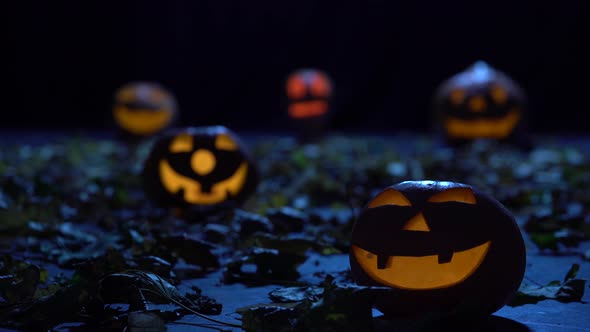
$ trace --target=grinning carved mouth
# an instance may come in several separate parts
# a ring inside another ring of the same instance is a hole
[[[113,110],[116,121],[120,126],[132,133],[138,135],[145,135],[154,133],[167,126],[172,121],[172,112],[165,109],[151,110],[146,109],[144,110],[130,110],[126,107],[122,106],[118,106]]]
[[[242,188],[245,182],[248,170],[248,164],[245,162],[241,163],[237,170],[231,177],[219,182],[212,186],[210,192],[203,192],[201,188],[201,184],[195,180],[177,173],[170,165],[167,160],[160,160],[159,168],[161,181],[166,190],[174,194],[183,189],[183,196],[185,201],[190,204],[209,205],[219,203],[225,200],[231,195],[236,195]]]
[[[491,240],[482,244],[463,251],[445,252],[437,255],[415,256],[403,256],[399,255],[393,256],[376,255],[353,244],[351,249],[357,261],[363,270],[373,279],[385,285],[404,289],[421,290],[441,288],[448,287],[459,283],[466,279],[476,271],[483,261],[491,244]]]
[[[445,118],[444,123],[449,136],[459,138],[504,138],[508,136],[516,126],[520,119],[520,112],[514,108],[503,117],[498,119],[483,119],[467,120],[449,116]]]

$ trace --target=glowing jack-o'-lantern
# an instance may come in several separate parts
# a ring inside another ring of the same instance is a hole
[[[330,107],[330,102],[333,91],[332,83],[327,74],[321,71],[313,69],[302,69],[293,73],[287,78],[286,85],[286,94],[288,101],[288,115],[304,136],[310,136],[319,135],[326,125],[327,117]]]
[[[124,132],[133,136],[147,136],[155,134],[170,126],[173,122],[177,110],[177,104],[173,95],[157,83],[141,82],[135,82],[124,85],[116,92],[113,109],[113,115],[116,123]]]
[[[180,207],[193,206],[212,206],[224,204],[235,204],[244,201],[256,188],[258,177],[255,167],[237,136],[223,126],[188,128],[171,130],[165,133],[154,145],[144,164],[143,179],[147,192],[158,202],[164,205]]]
[[[491,139],[501,141],[511,141],[516,142],[523,139],[524,132],[523,125],[523,117],[525,109],[525,96],[520,87],[504,73],[495,70],[483,61],[479,61],[466,70],[451,77],[438,88],[435,99],[435,111],[447,141],[452,144],[461,144],[477,139]]]
[[[360,284],[386,286],[397,290],[395,297],[381,298],[375,306],[386,314],[393,316],[416,316],[426,312],[444,315],[460,314],[464,311],[479,314],[489,314],[497,310],[509,301],[518,288],[523,277],[525,265],[525,247],[520,231],[513,217],[504,206],[492,197],[464,184],[451,182],[419,181],[406,181],[387,188],[371,200],[362,212],[353,229],[350,256],[351,270],[356,281]]]

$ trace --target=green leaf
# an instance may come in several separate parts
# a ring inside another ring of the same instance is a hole
[[[540,249],[551,249],[555,251],[559,250],[558,249],[558,241],[554,234],[552,233],[533,233],[529,235],[531,239],[539,248]]]

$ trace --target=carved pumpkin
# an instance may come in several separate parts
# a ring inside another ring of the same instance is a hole
[[[301,131],[302,136],[313,136],[320,135],[325,128],[330,107],[330,102],[333,90],[331,81],[327,74],[321,71],[313,69],[303,69],[290,74],[286,82],[286,94],[288,101],[288,115],[292,120],[297,129]]]
[[[171,125],[176,114],[177,104],[173,95],[157,83],[141,82],[134,82],[122,86],[116,93],[113,108],[113,114],[115,122],[124,132],[133,136],[149,136],[160,132]]]
[[[452,144],[466,143],[476,139],[488,139],[517,142],[523,139],[524,132],[523,127],[523,118],[525,106],[525,97],[520,87],[504,73],[497,71],[484,62],[480,60],[464,71],[453,76],[446,81],[438,88],[435,99],[435,106],[439,124],[447,141]]]
[[[255,191],[258,180],[257,172],[244,147],[235,134],[222,126],[187,128],[171,130],[167,132],[159,139],[155,143],[144,164],[143,177],[146,190],[158,203],[174,207],[231,205],[240,203]]]
[[[352,275],[359,284],[386,286],[398,291],[395,296],[380,299],[375,306],[388,316],[417,316],[424,313],[443,315],[461,314],[467,312],[474,314],[490,314],[505,305],[516,292],[522,280],[525,267],[525,247],[520,231],[513,217],[505,207],[492,197],[464,184],[449,182],[421,181],[406,181],[387,188],[371,200],[362,212],[353,228],[350,256]]]

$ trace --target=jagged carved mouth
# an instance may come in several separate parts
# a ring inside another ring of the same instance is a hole
[[[166,190],[173,194],[183,190],[183,198],[188,204],[209,205],[219,203],[227,199],[231,195],[237,195],[244,185],[248,171],[248,164],[243,161],[232,176],[222,181],[218,182],[212,186],[210,192],[203,192],[201,184],[195,180],[177,173],[170,165],[167,160],[161,160],[159,166],[161,182]]]
[[[459,283],[466,279],[476,271],[483,261],[491,244],[491,240],[480,245],[461,251],[449,251],[434,255],[414,256],[407,256],[397,255],[393,256],[383,255],[376,255],[356,245],[352,245],[351,249],[357,261],[363,270],[373,279],[385,285],[406,289],[432,289],[449,287]]]

